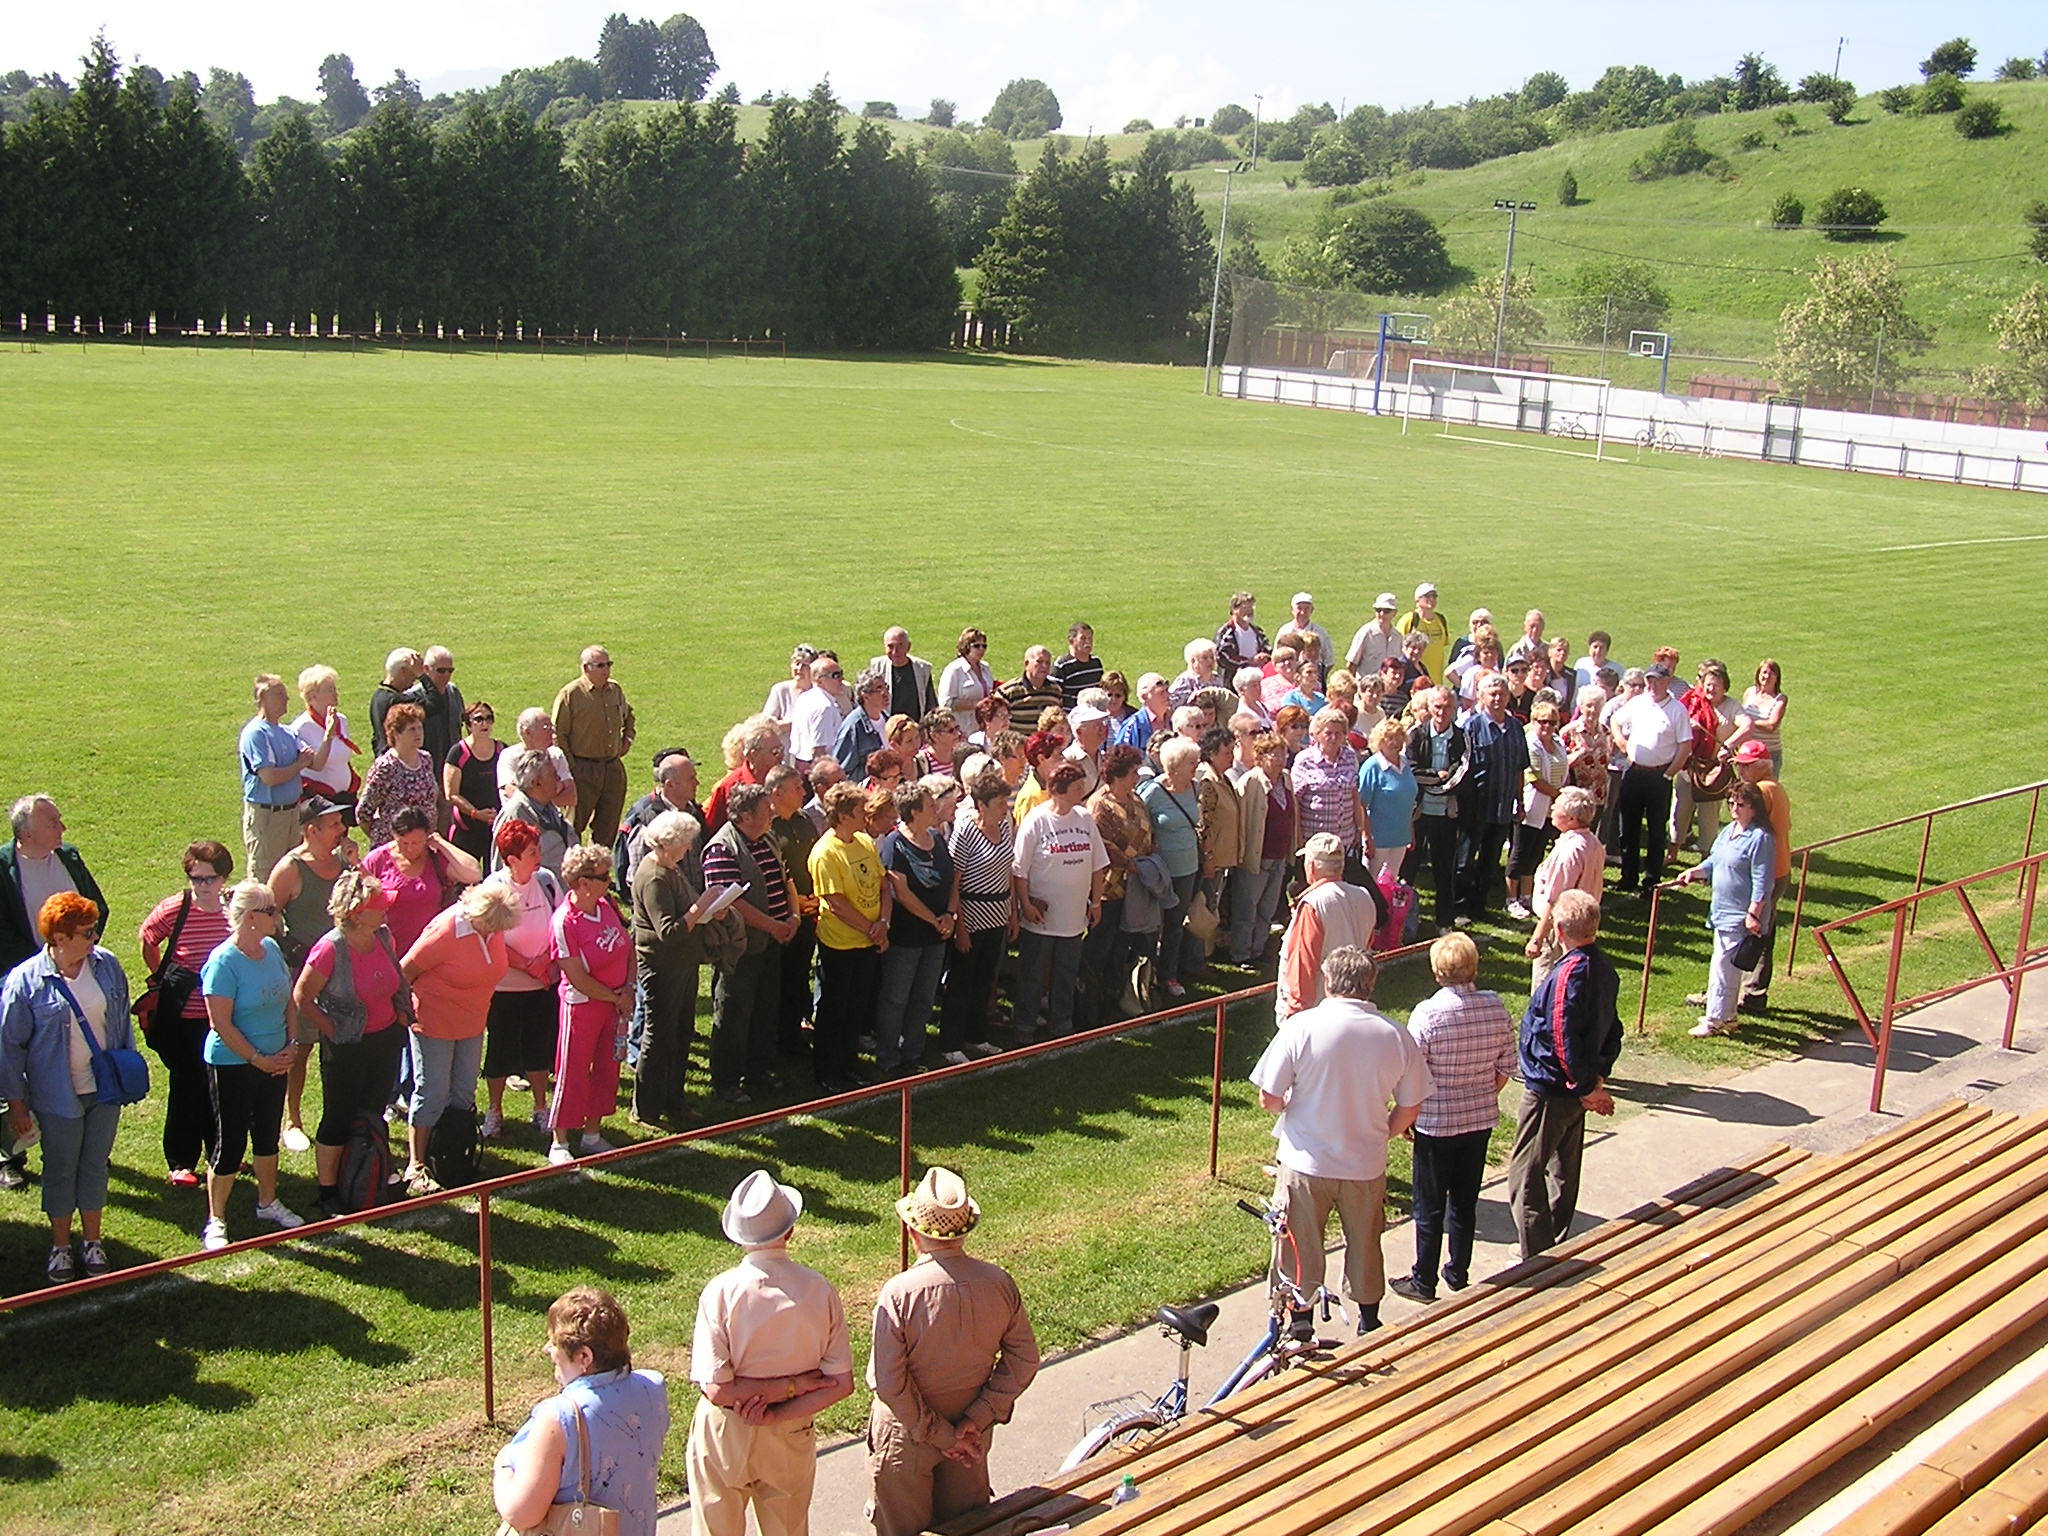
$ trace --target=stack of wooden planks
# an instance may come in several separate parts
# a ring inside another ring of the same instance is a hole
[[[2048,1340],[2048,1114],[2023,1118],[1958,1103],[1942,1106],[1845,1154],[1821,1157],[1783,1146],[1707,1177],[1437,1305],[1412,1325],[1380,1332],[1043,1486],[1022,1491],[947,1527],[948,1536],[1018,1536],[1066,1521],[1099,1536],[1377,1536],[1553,1536],[1557,1533],[1732,1532],[1767,1514],[1781,1527],[1827,1501],[1830,1474],[1917,1411],[1972,1389],[2014,1352]],[[1845,1517],[1860,1532],[2020,1530],[2048,1515],[2048,1389],[2015,1391]],[[1112,1508],[1109,1499],[1126,1473],[1137,1479],[1140,1498]]]

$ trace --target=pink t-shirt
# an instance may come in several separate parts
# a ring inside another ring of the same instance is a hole
[[[401,982],[400,971],[380,943],[366,951],[351,950],[351,969],[355,993],[365,1010],[365,1033],[376,1033],[392,1026],[397,1020],[395,997]],[[314,944],[307,957],[306,969],[317,971],[322,978],[331,978],[334,970],[335,935],[330,931]]]
[[[578,960],[596,983],[614,991],[623,987],[630,975],[635,959],[631,936],[609,899],[600,899],[595,916],[585,916],[568,900],[553,915],[554,954],[558,961],[572,957]],[[592,1001],[572,985],[565,971],[558,982],[562,999],[573,1006]]]
[[[394,896],[394,903],[386,915],[386,922],[401,955],[411,948],[443,906],[442,885],[430,854],[423,875],[406,875],[399,867],[395,844],[387,843],[372,850],[362,858],[361,867]]]

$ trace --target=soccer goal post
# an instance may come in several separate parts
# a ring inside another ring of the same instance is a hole
[[[1516,432],[1542,435],[1548,450],[1603,459],[1611,385],[1607,379],[1511,369],[1417,357],[1409,361],[1403,388],[1402,431],[1405,436],[1414,417],[1439,423],[1441,436],[1496,444],[1501,439],[1477,433]]]

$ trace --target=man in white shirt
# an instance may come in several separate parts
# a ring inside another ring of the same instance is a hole
[[[1366,950],[1348,945],[1333,949],[1323,964],[1324,1001],[1284,1022],[1251,1074],[1263,1110],[1275,1115],[1278,1171],[1273,1201],[1286,1215],[1291,1241],[1282,1249],[1293,1282],[1310,1302],[1325,1277],[1324,1229],[1335,1208],[1346,1240],[1343,1292],[1355,1309],[1359,1334],[1379,1327],[1379,1302],[1386,1286],[1382,1240],[1388,1143],[1411,1128],[1434,1087],[1421,1050],[1406,1030],[1368,1005],[1377,970]]]
[[[1401,657],[1403,637],[1393,622],[1398,606],[1394,593],[1384,592],[1375,599],[1374,618],[1356,631],[1345,657],[1345,663],[1354,675],[1362,679],[1376,674],[1386,659]]]
[[[830,756],[841,725],[850,706],[850,696],[845,683],[843,667],[834,653],[822,650],[812,667],[813,687],[800,694],[792,710],[790,730],[790,757],[797,766],[806,767],[820,756]]]
[[[1291,628],[1305,636],[1314,635],[1320,643],[1315,658],[1325,675],[1334,667],[1335,652],[1332,639],[1325,627],[1313,621],[1314,599],[1310,593],[1304,591],[1295,593],[1292,599]]]
[[[1612,716],[1611,730],[1616,750],[1627,759],[1619,791],[1619,834],[1621,842],[1621,868],[1618,889],[1645,895],[1662,880],[1674,778],[1683,771],[1693,731],[1690,715],[1670,691],[1671,669],[1660,661],[1644,672],[1646,690],[1623,704]]]

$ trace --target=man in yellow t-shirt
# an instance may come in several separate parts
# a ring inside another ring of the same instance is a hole
[[[1437,610],[1438,592],[1434,583],[1425,581],[1417,586],[1414,593],[1415,607],[1399,619],[1396,626],[1403,635],[1419,632],[1425,635],[1428,643],[1420,662],[1433,684],[1443,684],[1449,639],[1447,622]]]
[[[865,796],[859,786],[841,782],[826,791],[822,802],[828,826],[810,852],[808,863],[819,907],[817,923],[819,999],[815,1014],[812,1047],[814,1073],[819,1089],[829,1093],[844,1092],[872,1081],[859,1068],[857,1042],[880,987],[880,956],[887,946],[890,899],[876,845],[862,828]]]

